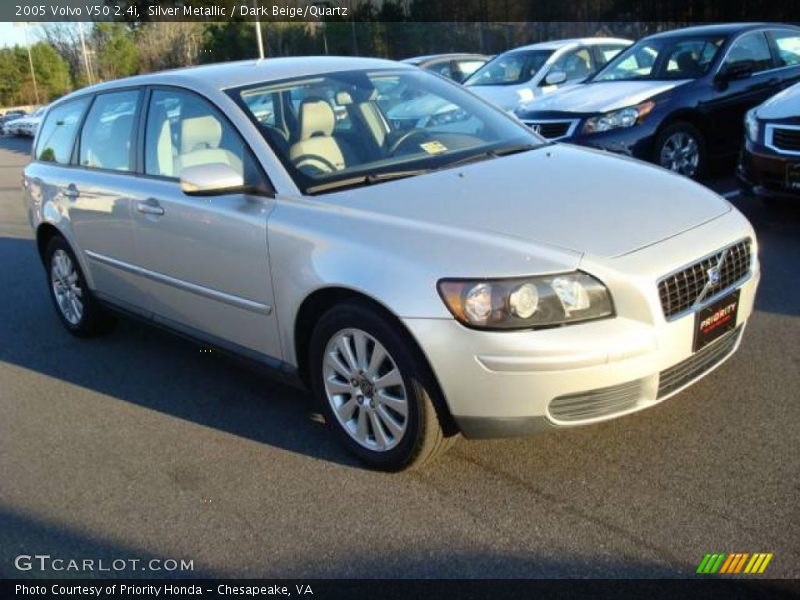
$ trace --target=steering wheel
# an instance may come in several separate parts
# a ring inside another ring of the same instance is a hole
[[[310,175],[332,173],[338,170],[333,164],[322,156],[306,154],[298,157],[293,161],[296,168]]]
[[[415,128],[404,133],[396,140],[392,143],[387,152],[389,156],[394,156],[397,151],[410,139],[417,136],[429,136],[429,132],[423,129]]]

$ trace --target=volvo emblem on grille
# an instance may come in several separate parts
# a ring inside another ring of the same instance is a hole
[[[714,287],[719,283],[720,279],[720,271],[719,266],[715,266],[707,270],[707,277],[709,286]]]
[[[695,305],[701,303],[709,294],[712,290],[718,286],[721,280],[721,268],[729,253],[729,249],[725,249],[720,256],[717,264],[707,269],[706,274],[706,283],[695,301]]]

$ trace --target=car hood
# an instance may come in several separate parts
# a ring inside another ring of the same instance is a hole
[[[357,188],[319,197],[324,201],[334,202],[352,208],[406,219],[417,224],[430,224],[475,232],[476,244],[488,234],[511,240],[521,240],[580,253],[609,257],[623,255],[676,235],[730,211],[730,205],[718,195],[686,178],[632,159],[567,145],[551,145],[531,151],[381,184]]]
[[[536,91],[532,89],[526,84],[519,85],[485,86],[468,86],[468,89],[486,100],[507,111],[516,109],[521,105],[534,99],[537,95]]]
[[[800,105],[800,83],[795,85],[777,94],[766,101],[757,108],[757,117],[761,119],[781,119],[800,116],[798,109]]]
[[[615,110],[638,104],[660,94],[692,81],[690,80],[678,80],[674,81],[615,81],[591,83],[567,88],[543,96],[528,103],[520,111],[552,111],[582,113],[601,113]]]

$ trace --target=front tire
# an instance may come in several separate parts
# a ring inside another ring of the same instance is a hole
[[[72,334],[78,337],[92,337],[107,332],[113,324],[114,320],[103,308],[92,294],[73,251],[63,237],[55,236],[48,244],[45,253],[45,264],[47,272],[49,293],[59,318],[66,329]]]
[[[672,171],[696,180],[703,176],[707,167],[707,159],[705,139],[701,131],[690,123],[682,122],[677,122],[666,127],[659,133],[656,140],[654,162],[659,165]]]
[[[348,302],[331,309],[322,316],[312,334],[309,351],[309,366],[312,391],[320,404],[327,424],[337,438],[348,450],[373,468],[389,471],[395,471],[422,466],[449,448],[456,436],[447,436],[436,406],[439,392],[428,365],[401,327],[364,303]]]

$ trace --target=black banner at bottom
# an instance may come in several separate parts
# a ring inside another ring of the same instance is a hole
[[[336,599],[371,599],[382,600],[401,599],[456,598],[460,600],[517,600],[531,598],[583,598],[593,600],[603,598],[634,598],[648,600],[687,598],[724,598],[728,600],[762,598],[800,598],[800,582],[795,580],[737,579],[659,580],[364,580],[262,580],[251,579],[233,580],[130,580],[64,579],[60,580],[3,580],[0,586],[0,598],[105,599],[148,599],[203,598],[211,600],[238,598],[278,599],[283,598],[325,600]]]

